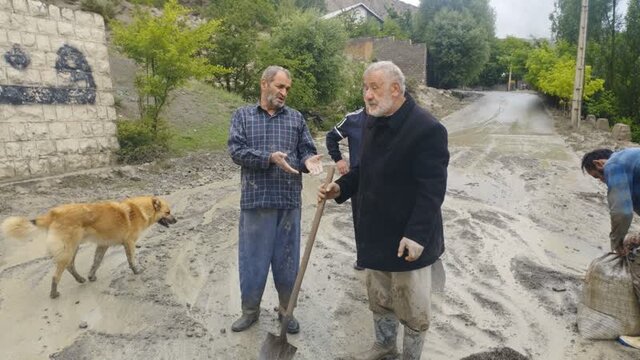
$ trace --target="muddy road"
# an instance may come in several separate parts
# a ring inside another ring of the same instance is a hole
[[[169,229],[154,225],[139,243],[138,259],[146,271],[136,276],[128,268],[123,248],[108,249],[96,282],[78,284],[66,272],[59,286],[61,297],[52,301],[48,296],[52,266],[43,242],[0,241],[0,314],[2,359],[254,359],[267,333],[278,331],[275,290],[271,278],[267,284],[259,323],[244,333],[231,333],[230,325],[240,312],[236,241],[239,212],[239,170],[224,153],[200,154],[151,165],[98,169],[78,174],[0,185],[0,219],[10,215],[33,216],[56,204],[122,198],[128,195],[155,194],[168,198],[179,221]],[[533,359],[630,359],[639,354],[612,342],[582,341],[576,330],[576,308],[583,275],[590,261],[608,249],[608,220],[603,187],[579,171],[579,156],[555,130],[553,121],[536,95],[524,93],[488,93],[478,101],[442,120],[449,130],[451,157],[449,184],[444,213],[447,250],[443,259],[447,273],[446,290],[434,297],[434,315],[423,353],[423,359],[458,359],[497,347],[508,347]],[[350,352],[366,349],[373,337],[363,274],[352,269],[355,254],[349,205],[327,204],[295,314],[301,322],[301,333],[288,338],[298,349],[297,359],[334,359]],[[325,175],[306,177],[303,193],[303,242],[309,229],[315,206],[315,191]],[[86,274],[90,268],[94,246],[87,243],[79,252],[76,262],[79,273]]]

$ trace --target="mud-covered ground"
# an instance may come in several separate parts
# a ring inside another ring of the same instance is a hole
[[[612,342],[583,341],[576,332],[576,312],[582,277],[590,261],[607,249],[608,220],[603,186],[579,173],[579,156],[593,144],[609,141],[604,134],[569,130],[547,112],[536,95],[488,93],[473,104],[442,119],[450,134],[451,161],[448,195],[443,208],[447,248],[443,259],[448,278],[444,293],[434,296],[434,313],[422,359],[627,359],[640,357],[640,353]],[[239,211],[239,168],[223,153],[203,153],[155,164],[100,169],[64,176],[0,185],[0,220],[9,215],[34,216],[57,204],[113,199],[142,194],[155,194],[168,198],[179,221],[169,229],[154,225],[141,240],[136,254],[145,271],[137,276],[130,271],[122,248],[110,248],[94,282],[78,284],[65,272],[59,287],[61,297],[52,301],[48,295],[53,264],[47,256],[44,243],[0,241],[0,314],[2,359],[255,359],[267,332],[277,332],[276,295],[271,279],[266,286],[260,322],[244,333],[232,333],[229,326],[240,313],[236,242]],[[347,353],[366,349],[373,336],[364,283],[365,274],[352,269],[355,251],[349,205],[327,204],[296,311],[302,330],[288,340],[298,348],[297,359],[335,359]],[[303,242],[315,209],[315,190],[325,175],[306,177],[303,198]],[[77,255],[77,268],[82,275],[89,271],[95,246],[87,243]]]

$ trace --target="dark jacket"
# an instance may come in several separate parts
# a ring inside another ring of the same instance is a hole
[[[341,195],[336,200],[339,204],[354,195],[357,199],[359,215],[355,222],[358,251],[358,264],[369,269],[395,272],[412,270],[431,265],[444,253],[443,227],[441,209],[446,190],[447,170],[449,159],[447,131],[430,113],[416,105],[413,99],[407,95],[405,103],[390,117],[377,118],[369,116],[363,129],[363,140],[360,165],[336,181],[341,189]],[[412,263],[397,257],[397,249],[403,236],[424,245],[424,250],[420,258]]]
[[[349,156],[349,162],[350,168],[357,166],[359,162],[362,134],[362,128],[366,118],[366,113],[363,108],[348,114],[331,130],[326,134],[326,146],[330,156],[335,163],[343,159],[339,147],[339,141],[345,138],[348,138]]]

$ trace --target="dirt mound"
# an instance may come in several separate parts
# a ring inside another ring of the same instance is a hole
[[[498,348],[494,350],[486,352],[474,354],[460,360],[525,360],[529,359],[529,358],[508,347],[504,347],[502,348]]]

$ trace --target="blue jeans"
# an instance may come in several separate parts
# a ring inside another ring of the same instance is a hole
[[[242,209],[240,214],[239,233],[239,268],[242,308],[244,314],[258,313],[270,266],[278,294],[281,310],[286,309],[295,281],[298,272],[300,252],[300,232],[301,208],[295,209]]]

